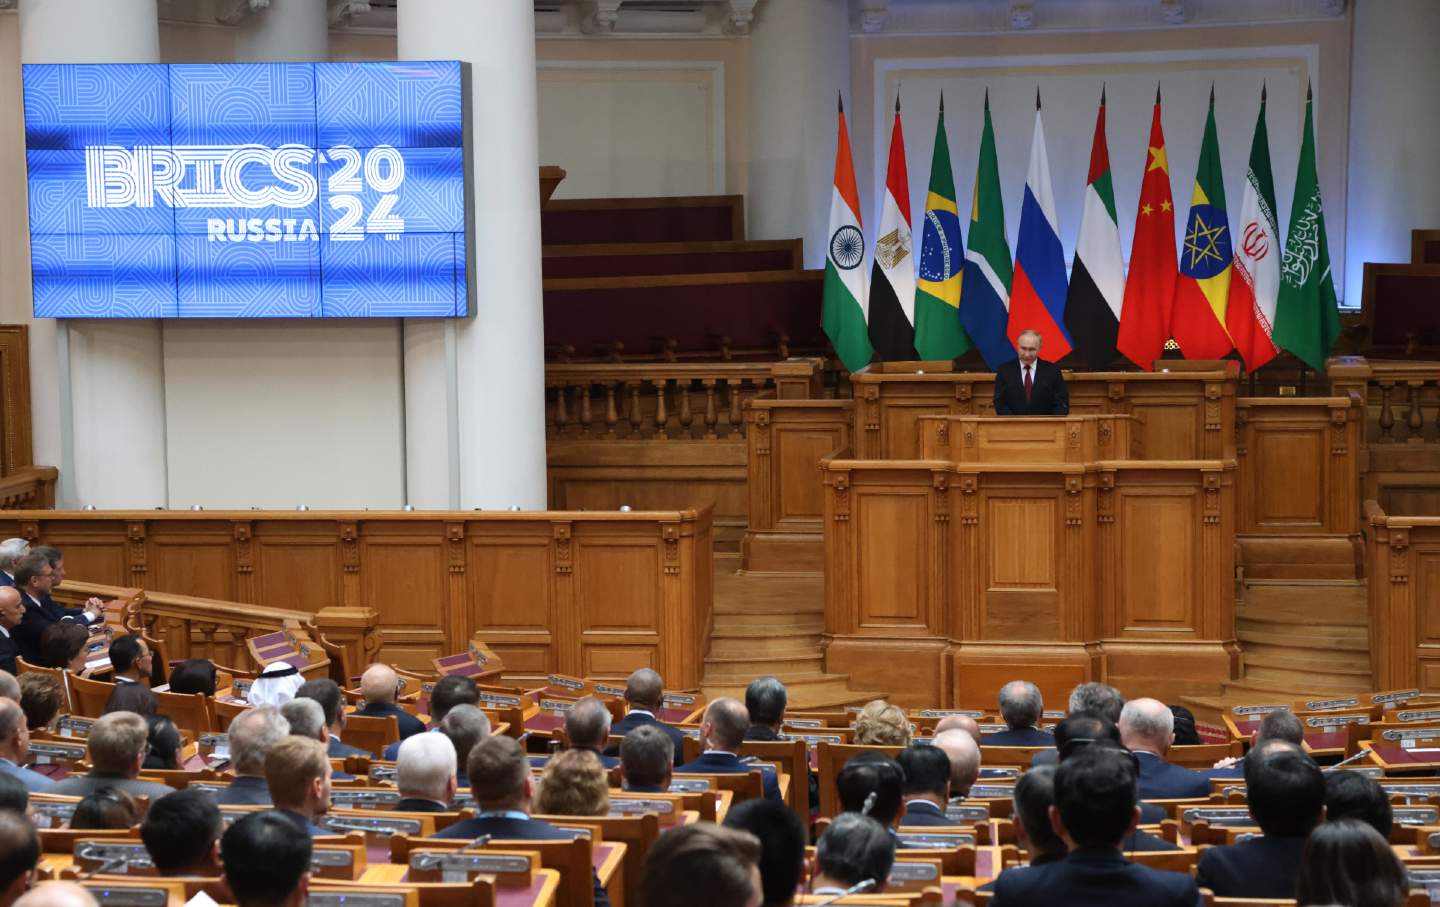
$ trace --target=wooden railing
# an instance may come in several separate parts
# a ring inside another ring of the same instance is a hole
[[[1371,361],[1371,405],[1376,411],[1371,438],[1376,444],[1393,444],[1440,443],[1440,362]]]
[[[1410,517],[1388,515],[1376,500],[1366,500],[1364,509],[1369,531],[1368,541],[1370,570],[1368,580],[1371,658],[1375,689],[1420,688],[1427,691],[1440,691],[1440,516]]]
[[[0,510],[45,509],[55,507],[55,486],[59,472],[54,466],[23,466],[0,479]]]

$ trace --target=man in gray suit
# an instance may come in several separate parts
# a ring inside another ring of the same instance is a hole
[[[93,769],[86,775],[68,777],[51,789],[50,793],[69,796],[85,796],[103,787],[115,787],[133,796],[146,797],[152,802],[174,791],[170,786],[139,780],[138,776],[147,751],[148,729],[144,719],[134,712],[118,711],[100,717],[93,726],[87,740],[88,758]]]
[[[233,720],[228,729],[231,769],[236,777],[226,789],[217,792],[216,800],[219,805],[270,805],[272,801],[265,773],[266,758],[272,748],[290,734],[290,726],[277,707],[266,706],[248,710]]]

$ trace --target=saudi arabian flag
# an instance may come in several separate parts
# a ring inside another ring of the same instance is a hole
[[[1326,359],[1341,331],[1337,297],[1334,290],[1317,172],[1311,96],[1307,88],[1307,106],[1290,223],[1282,263],[1275,324],[1272,339],[1276,346],[1289,351],[1315,369],[1323,371]]]
[[[920,358],[928,360],[947,360],[960,356],[972,347],[959,321],[959,305],[964,257],[956,196],[944,123],[944,111],[942,94],[936,130],[929,187],[925,210],[915,303],[916,329],[915,346]]]
[[[829,240],[823,289],[822,326],[845,368],[853,373],[868,365],[874,355],[868,332],[866,307],[867,297],[866,275],[863,267],[865,252],[858,197],[842,101],[840,105],[835,174],[828,234]]]

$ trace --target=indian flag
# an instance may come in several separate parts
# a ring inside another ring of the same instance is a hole
[[[842,102],[839,106],[839,117],[836,164],[829,225],[829,240],[823,289],[822,325],[845,369],[854,372],[869,364],[873,356],[867,323],[867,283],[864,268],[865,248],[851,150]]]

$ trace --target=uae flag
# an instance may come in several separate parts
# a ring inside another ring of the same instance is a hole
[[[868,310],[870,340],[878,356],[885,360],[912,360],[917,358],[914,347],[914,307],[916,284],[910,222],[909,193],[899,100],[897,95],[887,171],[886,188],[874,252]]]
[[[1096,121],[1077,243],[1072,265],[1065,315],[1065,321],[1077,354],[1094,370],[1111,368],[1117,353],[1117,337],[1125,287],[1123,261],[1105,131],[1105,94],[1103,89]]]
[[[1279,346],[1295,355],[1317,370],[1324,370],[1325,360],[1339,335],[1341,326],[1328,253],[1328,243],[1318,182],[1311,99],[1308,87],[1306,114],[1287,241],[1281,267],[1281,279],[1273,340]]]
[[[1177,275],[1174,223],[1174,209],[1166,149],[1161,120],[1161,98],[1157,88],[1128,273],[1126,279],[1117,343],[1118,350],[1139,367],[1148,371],[1162,354],[1170,333],[1171,308]]]
[[[1043,341],[1042,352],[1048,361],[1058,361],[1071,351],[1071,344],[1063,326],[1067,292],[1067,281],[1042,121],[1037,89],[1036,112],[1029,166],[1023,197],[1009,306],[1007,336],[1017,347],[1020,333],[1033,330],[1039,333]]]
[[[842,101],[840,105],[835,173],[828,233],[829,239],[823,288],[822,327],[847,371],[854,372],[869,364],[874,353],[868,334],[865,307],[867,298],[865,272],[862,266],[865,252],[858,196]]]
[[[1187,359],[1219,359],[1234,348],[1225,326],[1232,272],[1233,255],[1214,112],[1214,93],[1212,88],[1187,224],[1179,260],[1179,270],[1171,316],[1171,334]]]
[[[1275,357],[1277,351],[1271,340],[1280,280],[1281,245],[1278,232],[1266,121],[1266,92],[1262,87],[1261,104],[1252,142],[1244,194],[1240,211],[1238,238],[1234,252],[1233,276],[1226,316],[1227,329],[1248,370],[1253,372]]]

